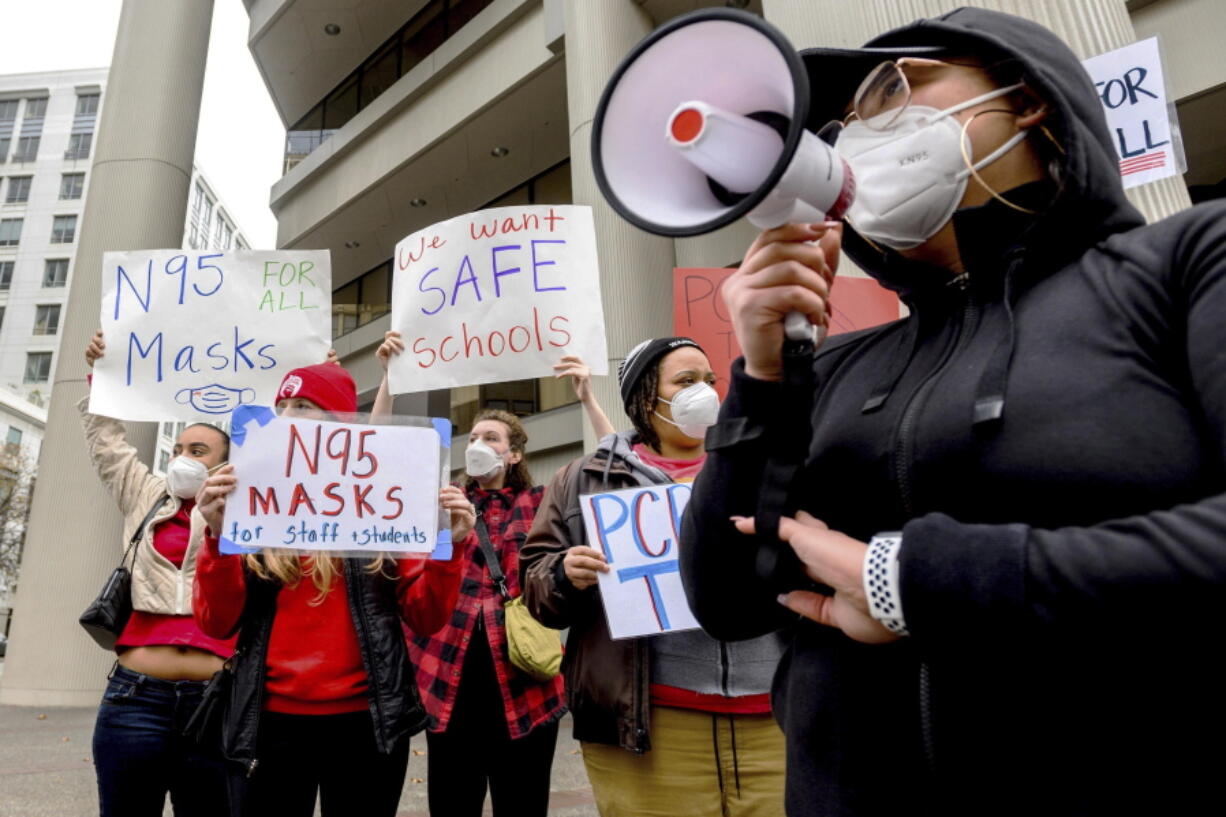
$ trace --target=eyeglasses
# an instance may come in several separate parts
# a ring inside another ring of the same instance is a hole
[[[888,130],[898,119],[911,102],[912,88],[908,72],[918,81],[925,81],[935,74],[952,67],[965,67],[982,69],[994,67],[974,62],[958,62],[912,57],[904,57],[897,60],[884,62],[875,67],[860,84],[853,97],[852,110],[841,120],[832,120],[820,129],[817,136],[832,145],[842,128],[854,120],[858,120],[871,129],[881,131]]]

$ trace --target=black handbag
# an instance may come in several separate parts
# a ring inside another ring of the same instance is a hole
[[[125,627],[132,610],[131,595],[132,572],[126,564],[131,554],[133,565],[135,548],[143,536],[149,522],[158,510],[170,498],[165,494],[148,512],[136,530],[118,566],[109,577],[98,596],[79,617],[80,624],[99,646],[109,651],[114,649],[115,643]]]

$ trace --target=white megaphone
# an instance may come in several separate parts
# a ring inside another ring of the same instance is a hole
[[[666,236],[693,236],[713,231],[746,216],[757,228],[770,229],[789,222],[811,222],[840,218],[854,200],[855,182],[848,165],[833,149],[805,128],[809,104],[809,78],[798,53],[777,29],[754,15],[729,9],[707,9],[680,16],[657,29],[636,46],[616,70],[605,89],[596,110],[592,143],[595,175],[602,193],[619,215],[644,230]],[[813,340],[814,329],[800,312],[790,313],[785,320],[785,334],[792,340]]]

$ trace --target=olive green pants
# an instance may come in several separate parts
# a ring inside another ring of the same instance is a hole
[[[678,813],[698,817],[775,817],[784,813],[785,742],[782,732],[771,715],[729,715],[653,706],[650,712],[651,751],[640,756],[619,747],[584,742],[581,748],[598,810],[603,817],[675,817]]]

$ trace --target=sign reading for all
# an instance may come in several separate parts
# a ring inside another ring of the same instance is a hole
[[[443,442],[450,443],[451,427],[447,420],[434,420],[434,428],[356,424],[275,416],[269,408],[244,406],[235,412],[230,459],[239,482],[227,501],[221,541],[221,552],[232,553],[267,547],[368,554],[380,552],[431,553],[442,538],[450,542],[450,530],[439,530],[440,459]]]
[[[224,253],[174,250],[150,250],[104,254],[101,322],[108,351],[96,363],[89,411],[123,420],[215,420],[243,404],[272,404],[282,376],[293,368],[323,362],[330,346],[331,281],[329,254],[325,251],[237,251]]]
[[[1083,61],[1100,97],[1117,152],[1124,186],[1128,188],[1182,173],[1187,168],[1182,146],[1176,136],[1177,126],[1168,103],[1164,74],[1157,37],[1152,37]]]
[[[679,563],[679,538],[682,514],[691,494],[691,485],[679,483],[645,487],[581,496],[580,500],[589,546],[602,551],[610,568],[609,572],[598,574],[598,582],[612,638],[616,639],[693,629],[699,626],[688,606],[680,580]]]
[[[389,384],[393,394],[546,376],[562,355],[577,354],[589,363],[593,374],[607,374],[607,359],[592,213],[589,207],[540,205],[489,209],[450,219],[410,235],[396,246],[391,327],[401,332],[406,348],[389,366]]]

